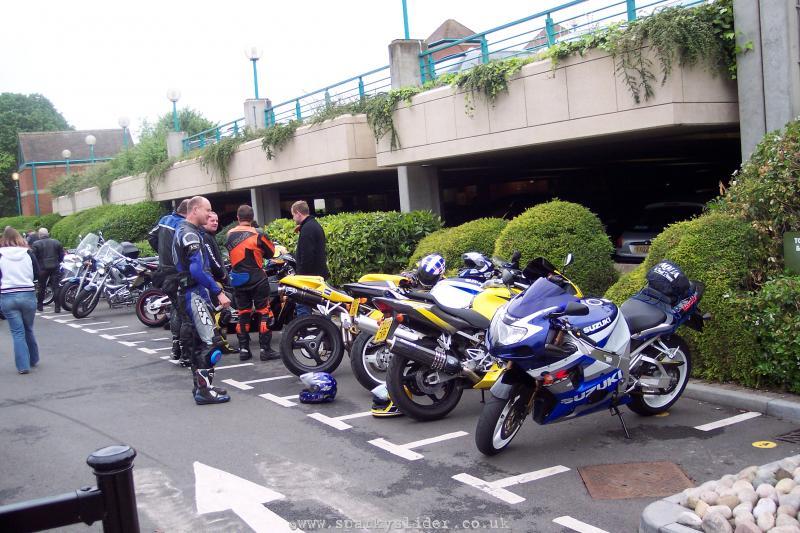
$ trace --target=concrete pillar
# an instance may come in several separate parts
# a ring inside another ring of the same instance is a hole
[[[266,125],[264,111],[271,106],[271,101],[268,99],[247,99],[244,103],[244,115],[247,128],[251,130],[264,129]]]
[[[765,133],[783,128],[786,123],[800,115],[800,28],[797,21],[800,16],[797,0],[734,0],[735,29],[739,33],[738,44],[753,43],[753,50],[738,56],[738,87],[742,152],[743,160],[748,158]]]
[[[251,188],[251,206],[253,207],[256,221],[262,226],[268,224],[274,220],[281,217],[280,206],[280,196],[277,189],[262,186]]]
[[[422,40],[393,40],[389,46],[389,55],[391,82],[392,88],[397,88],[409,86],[416,86],[420,85],[421,74],[420,70],[419,57],[420,52],[427,49],[427,45]]]
[[[167,139],[167,154],[169,158],[176,157],[180,157],[183,153],[183,140],[188,137],[186,132],[179,132],[169,131]]]
[[[428,166],[399,166],[398,171],[398,181],[401,212],[407,212],[417,210],[431,211],[436,214],[441,215],[438,173],[437,167]]]

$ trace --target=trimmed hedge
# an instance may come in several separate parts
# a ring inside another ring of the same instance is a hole
[[[147,240],[142,240],[134,243],[140,250],[140,258],[147,257],[154,257],[158,255],[156,251],[152,248]]]
[[[408,263],[408,267],[414,267],[421,258],[432,253],[439,253],[444,256],[448,272],[454,272],[462,267],[461,257],[463,253],[474,251],[491,256],[494,250],[495,240],[509,222],[499,218],[482,218],[452,228],[448,228],[437,231],[423,238],[417,246]]]
[[[759,350],[754,329],[743,312],[747,296],[746,285],[750,271],[765,260],[753,252],[757,242],[757,234],[747,223],[719,213],[714,213],[671,225],[654,239],[648,256],[640,267],[622,277],[605,295],[619,304],[644,286],[644,274],[661,260],[668,259],[679,265],[690,279],[702,281],[705,285],[705,292],[700,303],[701,310],[712,313],[713,319],[706,323],[702,334],[683,327],[678,333],[689,342],[693,352],[693,372],[695,376],[718,381],[734,380],[750,387],[759,382],[753,359]]]
[[[764,284],[758,292],[753,294],[748,302],[746,321],[753,324],[761,349],[756,358],[754,369],[757,375],[758,385],[766,384],[783,387],[795,393],[800,393],[800,317],[800,276],[782,275]]]
[[[124,205],[109,204],[96,207],[65,217],[55,225],[51,231],[51,235],[61,241],[65,247],[72,247],[77,245],[79,235],[85,235],[90,232],[102,231],[105,239],[135,242],[143,240],[147,233],[165,212],[158,202],[141,202],[136,204]]]
[[[53,227],[62,217],[57,213],[43,215],[4,217],[0,218],[0,232],[7,226],[11,226],[21,232],[32,230],[37,230],[43,227],[51,231]]]
[[[344,213],[317,218],[326,233],[328,266],[331,274],[331,283],[336,284],[350,282],[369,272],[398,272],[404,268],[412,252],[422,238],[441,227],[441,219],[432,213],[419,211],[405,213],[391,212]],[[269,224],[266,229],[268,236],[283,245],[293,254],[296,250],[298,235],[294,231],[294,222],[287,219],[278,219]]]
[[[529,261],[539,256],[544,257],[557,266],[561,264],[568,253],[572,253],[575,261],[565,272],[587,295],[603,294],[617,278],[612,259],[613,246],[599,218],[586,208],[578,204],[557,200],[532,207],[508,223],[497,239],[493,255],[506,258],[518,249],[522,253],[521,264],[525,265]]]

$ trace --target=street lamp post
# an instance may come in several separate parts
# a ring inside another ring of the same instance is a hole
[[[123,139],[124,149],[127,150],[128,146],[128,140],[127,129],[130,123],[129,119],[123,116],[119,118],[118,123],[123,130]]]
[[[71,151],[68,149],[64,149],[61,154],[63,159],[65,160],[66,174],[66,175],[70,175],[70,165]]]
[[[407,40],[410,38],[409,29],[408,15],[407,4],[407,0],[402,0],[403,17],[404,23],[404,31],[405,39]]]
[[[257,74],[257,69],[256,64],[259,59],[261,54],[261,50],[255,46],[251,46],[246,49],[245,52],[246,57],[252,62],[253,69],[254,89],[255,95],[255,99],[258,100],[259,96]]]
[[[181,94],[179,90],[172,88],[167,93],[167,98],[172,102],[173,106],[173,123],[174,131],[176,132],[180,131],[180,127],[178,117],[176,104],[180,98]]]
[[[96,163],[95,162],[95,157],[94,146],[96,143],[96,137],[90,134],[85,137],[85,141],[88,146],[89,144],[90,150],[90,159],[92,164]]]
[[[14,182],[16,193],[18,212],[19,215],[22,215],[21,206],[20,192],[19,187],[19,174],[15,171],[12,175],[12,179]]]

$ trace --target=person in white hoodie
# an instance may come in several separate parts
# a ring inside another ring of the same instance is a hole
[[[38,279],[39,268],[35,257],[29,248],[25,240],[16,229],[7,226],[0,239],[0,309],[7,319],[12,335],[16,366],[19,374],[28,374],[31,368],[36,366],[39,361],[38,345],[34,336],[33,325],[36,309],[36,295],[34,282]]]

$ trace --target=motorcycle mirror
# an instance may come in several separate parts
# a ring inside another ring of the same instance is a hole
[[[565,267],[571,265],[573,261],[573,255],[572,253],[568,253],[565,259],[564,264]]]
[[[566,307],[563,314],[567,316],[584,316],[589,314],[589,307],[583,304],[576,302],[569,302]]]
[[[521,257],[521,252],[517,249],[512,255],[510,261],[513,265],[518,265],[519,261]]]
[[[509,270],[507,269],[503,269],[501,279],[503,283],[507,285],[511,283],[513,281],[514,277],[513,273]]]

